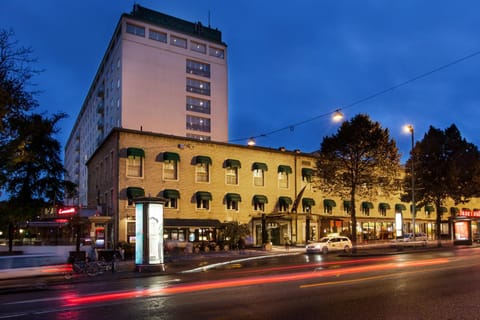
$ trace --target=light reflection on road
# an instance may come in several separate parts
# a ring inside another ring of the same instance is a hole
[[[293,281],[307,280],[325,277],[364,273],[378,271],[385,271],[391,269],[395,270],[428,266],[436,266],[448,263],[450,260],[446,258],[430,259],[409,261],[391,262],[355,266],[349,265],[358,261],[352,260],[341,262],[324,262],[315,267],[314,270],[284,274],[257,276],[201,282],[179,285],[167,285],[154,288],[140,289],[125,291],[112,292],[82,296],[69,295],[62,298],[65,307],[78,306],[87,304],[136,298],[171,295],[201,291],[245,286],[260,285]],[[318,268],[319,266],[327,264],[343,265],[339,268],[327,269]],[[298,268],[295,266],[287,266],[289,267],[267,268],[271,271],[276,271],[287,268],[293,269]],[[383,260],[389,261],[391,258],[375,258],[376,262]]]

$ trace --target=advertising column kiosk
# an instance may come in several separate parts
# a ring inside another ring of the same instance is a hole
[[[163,212],[165,199],[156,197],[142,197],[135,199],[136,221],[136,231],[135,258],[136,270],[139,272],[165,271],[164,258],[163,233],[164,225]]]

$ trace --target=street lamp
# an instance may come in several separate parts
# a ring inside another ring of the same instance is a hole
[[[413,239],[415,242],[415,235],[416,231],[415,224],[416,211],[415,202],[415,186],[414,165],[414,127],[411,125],[406,125],[405,127],[405,131],[411,133],[411,181],[412,203],[412,213],[413,235]]]

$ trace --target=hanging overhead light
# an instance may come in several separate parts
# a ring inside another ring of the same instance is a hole
[[[332,117],[333,121],[338,122],[342,120],[343,120],[344,116],[344,114],[338,109],[333,113]]]
[[[247,143],[248,146],[252,146],[256,145],[256,142],[254,138],[253,137],[249,138],[249,139]]]

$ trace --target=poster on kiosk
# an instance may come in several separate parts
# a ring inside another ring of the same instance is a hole
[[[163,211],[164,201],[160,198],[142,198],[137,200],[135,205],[136,211],[136,236],[135,259],[136,266],[158,266],[163,269],[164,260],[163,239]]]

